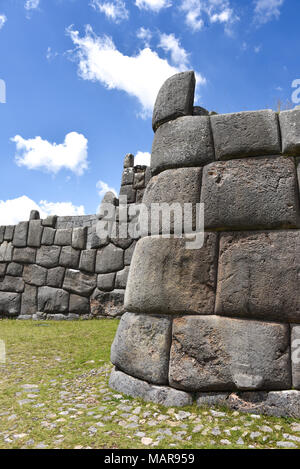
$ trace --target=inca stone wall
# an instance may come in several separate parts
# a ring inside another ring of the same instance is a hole
[[[193,107],[195,81],[194,72],[184,72],[167,80],[158,94],[153,116],[154,137],[151,166],[153,176],[142,199],[148,207],[154,202],[205,203],[205,232],[203,248],[196,250],[187,250],[184,238],[164,238],[158,234],[144,237],[138,241],[132,260],[125,296],[125,309],[111,351],[111,360],[115,367],[110,379],[111,388],[128,394],[166,405],[187,405],[196,400],[199,405],[219,404],[246,411],[300,417],[300,296],[299,292],[300,266],[300,208],[299,203],[300,109],[278,113],[268,110],[220,115]]]
[[[96,227],[99,216],[92,215],[73,217],[61,217],[51,216],[41,221],[38,212],[33,211],[30,216],[30,220],[22,222],[15,226],[0,226],[0,317],[24,319],[53,319],[57,320],[102,317],[119,317],[123,312],[124,295],[130,263],[137,239],[130,238],[120,239],[116,236],[103,239],[98,238]],[[134,166],[134,157],[130,154],[125,157],[120,195],[127,195],[129,205],[141,199],[147,183],[150,178],[150,169],[144,166]],[[111,193],[107,193],[102,201],[118,206],[119,200]]]

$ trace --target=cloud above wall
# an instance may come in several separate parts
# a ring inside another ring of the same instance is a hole
[[[33,170],[45,170],[48,172],[56,174],[63,169],[69,170],[79,176],[83,174],[88,167],[88,141],[83,135],[76,132],[72,132],[67,134],[62,144],[51,143],[43,139],[39,136],[31,139],[25,139],[18,134],[10,140],[16,144],[16,151],[15,160],[18,166],[24,166],[28,169]]]
[[[224,30],[228,35],[232,35],[232,25],[239,20],[239,19],[232,6],[230,0],[182,0],[180,9],[185,15],[185,22],[194,32],[202,30],[207,22],[211,24],[219,23],[224,25]]]
[[[255,21],[259,24],[265,24],[275,19],[278,19],[281,13],[279,8],[282,7],[284,3],[284,0],[255,0]]]
[[[2,29],[7,20],[7,19],[6,15],[2,14],[0,14],[0,30]]]
[[[146,152],[138,151],[135,157],[134,164],[137,165],[141,165],[150,166],[151,160],[151,154],[148,152]]]
[[[118,196],[117,192],[114,188],[109,186],[108,184],[103,181],[99,180],[96,185],[97,190],[100,197],[103,198],[104,195],[108,192],[113,192],[116,196],[116,197]]]
[[[171,0],[136,0],[135,2],[136,6],[140,9],[150,10],[154,12],[158,12],[162,9],[170,7],[172,4]]]
[[[104,14],[107,18],[117,24],[120,22],[129,18],[129,12],[126,6],[124,1],[120,0],[105,1],[99,0],[91,0],[90,4],[95,10],[100,12]]]
[[[45,218],[49,215],[57,215],[62,216],[66,215],[71,216],[85,215],[85,209],[83,205],[79,206],[72,205],[72,202],[50,202],[43,200],[37,203],[28,197],[24,195],[17,198],[4,201],[0,199],[0,225],[14,225],[21,221],[25,221],[29,219],[30,211],[33,210],[37,210],[40,212],[41,218]]]

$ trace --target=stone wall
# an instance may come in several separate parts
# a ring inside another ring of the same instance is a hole
[[[98,216],[92,215],[73,217],[60,217],[52,216],[40,221],[38,212],[33,211],[30,216],[30,220],[22,222],[15,226],[0,226],[0,317],[6,317],[24,319],[73,319],[99,317],[114,317],[123,314],[124,293],[130,264],[136,241],[129,237],[123,239],[108,237],[99,240],[96,229]],[[150,169],[144,166],[134,166],[134,155],[126,155],[122,180],[120,195],[128,195],[128,203],[132,204],[141,199],[150,175]],[[111,192],[104,197],[104,202],[111,202],[118,207],[118,201]]]
[[[186,72],[170,77],[159,92],[153,114],[154,138],[151,165],[153,176],[144,194],[144,201],[148,206],[154,201],[180,204],[201,202],[205,203],[205,231],[203,248],[196,250],[187,249],[185,238],[146,236],[138,241],[132,260],[125,297],[125,309],[111,350],[111,360],[115,367],[109,383],[115,390],[167,405],[188,405],[195,399],[200,406],[217,403],[242,410],[300,417],[300,367],[299,363],[300,313],[299,279],[300,269],[300,207],[299,203],[300,109],[278,113],[268,110],[218,115],[193,107],[195,81],[194,72]]]

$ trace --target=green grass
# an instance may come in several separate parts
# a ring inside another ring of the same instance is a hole
[[[210,409],[199,409],[195,406],[183,409],[170,409],[121,395],[109,389],[108,382],[111,366],[109,361],[110,347],[118,325],[118,320],[108,320],[69,322],[29,322],[1,320],[0,325],[0,340],[5,341],[7,356],[6,364],[0,364],[0,448],[35,448],[41,445],[50,448],[174,448],[182,449],[209,448],[275,448],[278,441],[289,441],[284,434],[300,437],[300,433],[293,432],[292,423],[296,420],[265,417],[257,418],[244,414],[221,409],[226,415],[219,417],[212,416]],[[152,440],[149,446],[144,445],[141,433]],[[23,385],[37,385],[39,393],[34,388],[27,390]],[[217,426],[221,433],[215,436],[210,432]],[[189,412],[183,419],[178,414],[180,410]],[[263,426],[271,427],[272,432],[261,431]],[[256,438],[251,438],[251,432],[261,432]],[[236,445],[240,436],[243,440],[244,445]],[[196,432],[192,432],[199,424],[202,428]],[[221,442],[226,439],[230,441],[230,446]],[[300,449],[300,442],[292,442]]]

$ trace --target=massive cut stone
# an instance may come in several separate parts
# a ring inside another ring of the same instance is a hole
[[[43,227],[41,224],[41,220],[38,220],[34,219],[36,220],[31,220],[29,223],[28,238],[27,245],[31,247],[35,247],[39,248],[41,246],[41,242],[43,231]]]
[[[169,378],[171,386],[188,391],[214,391],[251,390],[272,390],[289,389],[291,385],[289,335],[289,329],[288,325],[273,323],[226,318],[215,316],[187,316],[173,320],[173,338],[170,357],[170,365]]]
[[[83,296],[89,296],[93,291],[96,287],[97,277],[95,274],[91,274],[83,273],[79,271],[71,270],[67,270],[65,276],[63,286],[64,289],[73,293]]]
[[[300,252],[300,231],[275,231],[271,232],[246,232],[228,233],[221,235],[216,304],[216,313],[231,316],[251,318],[257,318],[282,322],[290,321],[296,323],[300,322],[300,296],[294,293],[299,289]]]
[[[134,241],[129,248],[126,249],[124,253],[124,265],[126,266],[130,266],[132,258],[136,244],[136,241]]]
[[[13,241],[13,245],[16,247],[23,248],[21,247],[26,247],[27,243],[28,228],[29,224],[28,222],[20,222],[15,228],[14,232]]]
[[[25,289],[23,295],[22,293],[21,311],[21,315],[32,315],[36,313],[37,311],[37,287],[30,285],[25,285]]]
[[[169,318],[157,317],[146,315],[138,315],[130,313],[126,313],[122,316],[111,350],[111,362],[120,369],[128,374],[144,380],[154,384],[168,384],[169,355],[171,342],[172,321]]]
[[[216,280],[217,246],[217,235],[213,233],[206,233],[204,237],[204,244],[202,248],[195,250],[186,248],[186,239],[165,239],[158,237],[151,237],[140,239],[135,249],[131,265],[125,296],[125,310],[133,312],[166,314],[187,313],[213,314],[214,308]]]
[[[24,282],[22,278],[21,277],[17,277],[11,276],[6,275],[2,281],[0,281],[0,291],[12,292],[21,293],[24,291]]]
[[[104,292],[96,289],[93,294],[90,301],[91,312],[94,317],[100,316],[115,317],[122,315],[124,312],[124,290],[116,290],[109,292]]]
[[[60,246],[64,246],[71,245],[72,241],[72,229],[58,229],[57,231],[56,229],[55,240],[55,244]]]
[[[0,314],[5,315],[12,316],[16,316],[20,313],[21,301],[21,295],[17,293],[1,292],[0,293]]]
[[[61,247],[57,246],[41,246],[41,248],[37,250],[36,263],[44,267],[49,268],[57,267],[59,263],[59,259],[61,250]]]
[[[13,239],[15,227],[14,225],[7,225],[9,226],[5,226],[4,239],[4,241],[12,241]]]
[[[80,314],[89,314],[90,308],[89,300],[88,298],[72,294],[70,295],[69,312],[82,315]]]
[[[45,286],[38,289],[38,311],[46,313],[64,313],[68,312],[69,302],[69,295],[66,291],[59,289],[49,287]]]
[[[278,120],[277,114],[271,110],[263,110],[261,111],[251,111],[219,115],[215,115],[211,117],[211,122],[215,147],[216,159],[220,160],[244,157],[256,156],[273,155],[280,154],[281,150]]]
[[[281,130],[282,146],[282,153],[293,156],[300,156],[300,110],[290,110],[286,111],[280,112],[279,117],[280,126]]]
[[[47,245],[50,246],[54,244],[54,239],[56,231],[56,230],[50,227],[45,227],[43,233],[41,242],[43,245]]]
[[[195,87],[195,76],[193,71],[189,71],[185,72],[179,73],[167,79],[162,86],[158,94],[154,107],[152,125],[154,132],[163,123],[181,116],[189,115],[193,115],[193,107]]]
[[[25,265],[24,270],[23,277],[25,282],[31,285],[40,286],[46,285],[47,271],[48,270],[43,267],[39,266],[39,265],[32,264],[30,265]]]
[[[134,181],[134,169],[132,168],[126,168],[123,170],[121,184],[122,186],[127,185],[133,185]]]
[[[205,167],[203,173],[201,200],[205,208],[205,229],[251,229],[287,227],[291,228],[300,227],[300,214],[297,178],[294,159],[283,157],[272,157],[268,158],[251,158],[221,162],[215,162]]]
[[[97,286],[100,290],[105,291],[110,291],[114,290],[115,279],[116,275],[115,273],[109,273],[107,274],[99,274],[97,278]]]
[[[127,202],[128,204],[135,203],[136,201],[136,192],[131,185],[126,185],[128,186],[121,186],[119,197],[127,197]]]
[[[164,406],[169,407],[182,407],[192,405],[193,401],[192,395],[185,392],[176,390],[166,386],[161,386],[153,385],[128,375],[118,370],[114,369],[111,374],[109,382],[109,386],[117,392],[121,392],[132,397],[138,398]]]
[[[65,272],[65,268],[63,267],[54,267],[56,268],[49,269],[47,273],[47,278],[46,285],[51,287],[60,288],[62,287]]]
[[[123,269],[123,270],[118,272],[116,276],[116,284],[115,282],[116,289],[125,289],[126,287],[127,282],[129,273],[129,266],[128,266]]]
[[[13,248],[12,243],[10,242],[4,241],[0,246],[0,262],[9,262],[12,260]]]
[[[291,357],[292,365],[293,387],[295,389],[300,390],[300,326],[293,326],[291,329],[291,350],[292,354]]]
[[[214,149],[209,117],[188,116],[166,123],[159,127],[155,135],[152,147],[151,166],[152,173],[156,174],[166,169],[182,167],[196,167],[203,166],[214,161]]]
[[[80,253],[81,252],[75,249],[70,246],[64,246],[61,251],[59,263],[62,266],[67,267],[73,269],[77,269],[79,265]]]
[[[112,244],[108,245],[97,252],[96,263],[96,273],[108,273],[118,271],[124,268],[124,251],[120,248],[117,247]]]
[[[79,269],[87,272],[94,273],[95,269],[96,251],[91,249],[89,250],[85,250],[81,252],[80,262],[79,267]]]
[[[82,250],[85,249],[86,245],[87,233],[87,228],[83,227],[73,228],[72,239],[72,247],[76,249]]]
[[[28,248],[14,248],[13,253],[13,261],[18,263],[18,262],[26,264],[35,263],[36,255],[36,249],[27,247]]]
[[[1,263],[0,266],[0,279],[3,280],[1,279],[5,276],[7,264],[5,263]],[[9,265],[11,265],[10,263]]]
[[[57,216],[55,215],[50,215],[52,216],[48,216],[46,219],[42,220],[42,225],[46,227],[48,227],[55,228],[57,221]]]
[[[11,276],[18,277],[22,277],[23,271],[23,267],[25,267],[21,264],[15,263],[13,262],[9,264],[8,265],[6,274]]]
[[[0,244],[3,243],[4,240],[5,226],[0,226]]]

